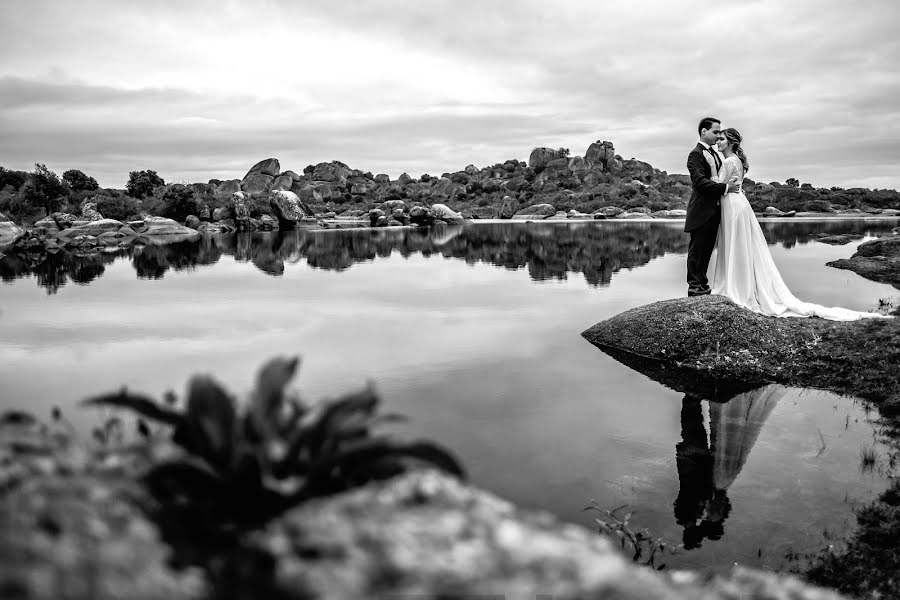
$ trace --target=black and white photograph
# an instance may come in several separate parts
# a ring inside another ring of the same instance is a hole
[[[894,2],[637,0],[633,2],[413,0],[0,0],[0,598],[14,600],[739,600],[885,600],[900,597],[900,4]]]

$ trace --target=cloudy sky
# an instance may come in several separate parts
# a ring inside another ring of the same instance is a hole
[[[80,168],[108,187],[123,187],[131,170],[154,169],[169,182],[241,177],[255,161],[278,157],[284,169],[302,170],[308,164],[336,159],[374,173],[436,174],[518,158],[524,161],[535,146],[566,147],[581,155],[593,140],[610,140],[624,158],[636,157],[670,172],[686,172],[685,158],[696,139],[696,120],[710,113],[743,132],[753,179],[771,181],[795,177],[819,186],[900,187],[900,4],[893,0],[843,1],[744,0],[740,3],[679,1],[414,0],[96,1],[0,0],[0,165],[29,171],[39,161],[57,172]]]

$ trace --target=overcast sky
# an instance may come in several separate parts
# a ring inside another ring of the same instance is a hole
[[[257,160],[276,156],[284,169],[302,170],[308,164],[336,159],[368,172],[421,176],[527,157],[534,146],[567,147],[580,156],[594,140],[612,140],[619,154],[644,160],[665,171],[684,173],[687,153],[696,141],[696,122],[708,113],[743,132],[753,180],[770,181],[795,177],[818,186],[900,187],[900,4],[895,0],[841,1],[744,0],[740,2],[543,0],[215,1],[0,1],[0,165],[29,171],[39,161],[58,173],[78,167],[108,187],[123,187],[131,170],[155,169],[165,180],[190,182],[242,177]]]

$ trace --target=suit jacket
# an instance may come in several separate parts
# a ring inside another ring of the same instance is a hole
[[[694,149],[688,154],[687,167],[692,181],[692,194],[688,205],[684,230],[688,232],[695,231],[720,211],[719,200],[726,193],[727,185],[712,180],[712,172],[704,154],[704,147],[698,143]]]

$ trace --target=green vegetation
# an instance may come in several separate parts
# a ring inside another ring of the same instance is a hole
[[[628,209],[641,207],[654,211],[686,208],[692,191],[688,175],[667,173],[637,159],[622,159],[607,141],[599,155],[594,144],[588,150],[591,160],[564,160],[531,166],[523,161],[511,159],[480,168],[470,166],[465,169],[436,176],[424,174],[416,180],[406,175],[393,182],[335,161],[305,167],[301,176],[290,170],[291,184],[277,184],[292,191],[317,214],[355,210],[368,211],[390,200],[402,200],[408,205],[444,204],[467,217],[496,217],[506,201],[505,217],[532,204],[552,204],[558,211],[590,214],[606,206]],[[109,211],[99,210],[103,216],[162,215],[182,221],[189,215],[229,207],[232,192],[244,187],[252,219],[269,212],[268,193],[275,180],[235,186],[232,180],[211,179],[206,183],[167,184],[155,170],[131,171],[124,190],[101,189],[94,178],[75,168],[65,171],[61,180],[40,164],[32,174],[0,168],[0,211],[25,225],[57,209],[76,214],[85,198],[100,203],[103,198],[131,198],[121,202],[106,201]],[[768,206],[784,211],[833,213],[848,210],[877,213],[884,209],[900,209],[900,192],[893,190],[818,188],[790,177],[786,182],[759,183],[746,178],[743,189],[755,211],[762,213]],[[562,147],[548,150],[555,157],[569,158],[570,150]]]

